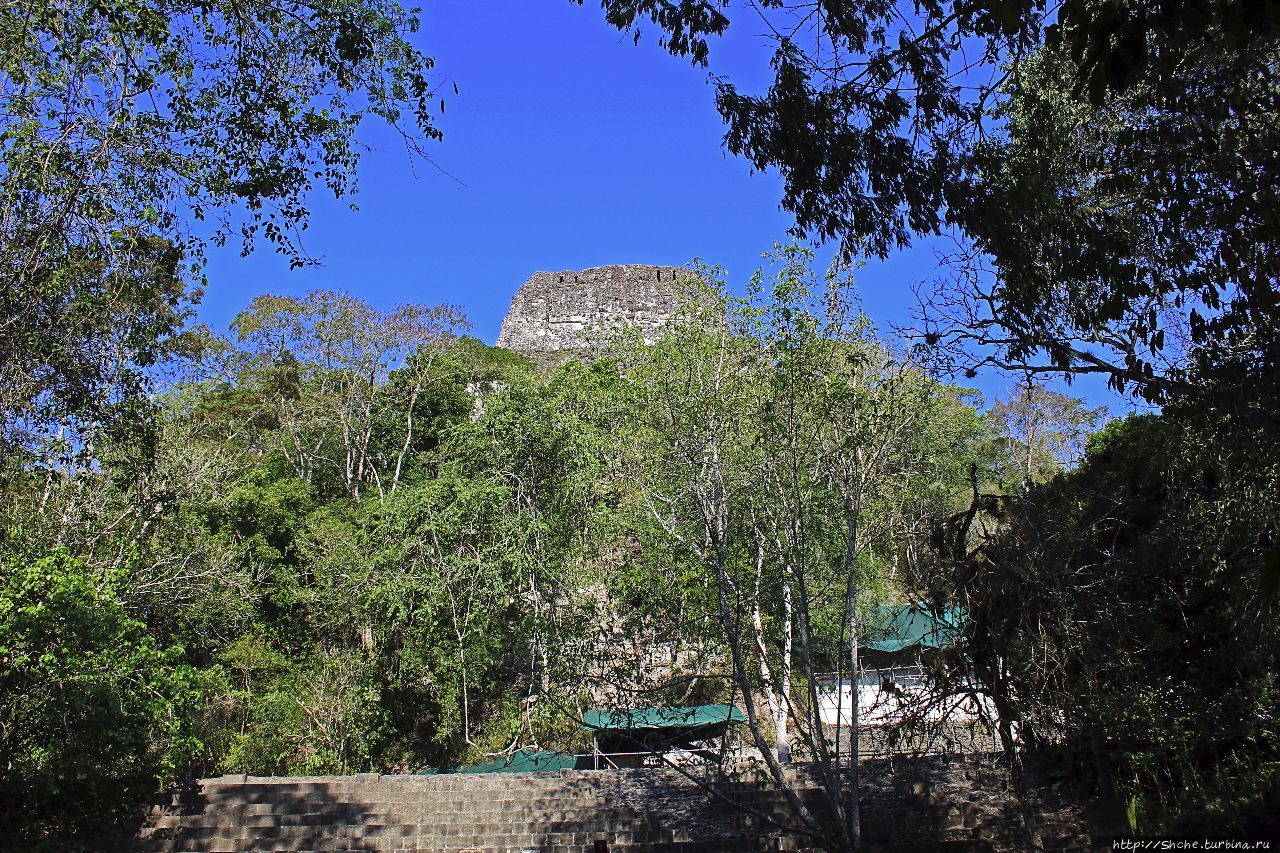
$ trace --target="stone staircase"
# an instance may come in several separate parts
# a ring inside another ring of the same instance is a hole
[[[174,791],[155,803],[127,850],[161,853],[241,853],[245,851],[410,851],[595,853],[599,851],[731,851],[811,849],[806,840],[758,827],[755,819],[704,795],[695,785],[672,771],[640,770],[521,774],[418,776],[274,777],[230,776],[204,780]]]
[[[264,851],[451,851],[455,853],[587,853],[655,851],[694,853],[819,849],[808,836],[778,826],[797,826],[784,795],[754,771],[716,778],[716,797],[675,770],[655,769],[518,774],[410,776],[368,774],[330,777],[275,777],[227,776],[190,783],[157,799],[139,829],[113,848],[134,853],[258,853]],[[1024,826],[996,769],[971,762],[944,763],[907,770],[884,761],[863,763],[862,827],[866,853],[999,853],[1029,849]],[[1041,850],[1084,851],[1090,847],[1077,806],[1047,787],[1037,806]],[[832,819],[831,808],[816,785],[799,767],[788,770],[792,787],[819,821]]]

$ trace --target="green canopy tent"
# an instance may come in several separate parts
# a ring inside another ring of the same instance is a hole
[[[922,650],[949,648],[958,642],[963,624],[967,617],[962,607],[950,606],[936,614],[926,608],[910,605],[883,605],[875,608],[867,623],[860,632],[860,644],[867,664],[894,665],[917,660]]]
[[[567,768],[574,768],[576,760],[575,756],[544,750],[528,748],[515,751],[509,756],[500,756],[446,770],[437,770],[430,768],[419,771],[417,775],[458,774],[533,773],[554,773]]]
[[[640,766],[662,763],[661,755],[676,752],[705,759],[713,758],[715,753],[697,742],[723,736],[730,725],[745,722],[745,716],[736,706],[726,704],[674,708],[666,707],[623,709],[593,709],[584,714],[582,729],[593,732],[595,749],[592,754],[577,756],[531,748],[450,769],[425,768],[416,775],[459,774],[555,773],[563,769],[600,769],[604,767]]]
[[[593,709],[584,714],[582,729],[593,732],[592,767],[610,766],[615,767],[656,765],[664,762],[661,756],[673,754],[709,760],[715,758],[715,751],[706,747],[705,741],[725,737],[730,726],[746,721],[743,712],[731,704],[683,707],[659,707],[624,709]]]

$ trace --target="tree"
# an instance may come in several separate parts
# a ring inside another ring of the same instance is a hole
[[[969,367],[988,363],[1043,372],[1097,373],[1154,401],[1203,393],[1208,382],[1250,393],[1274,384],[1277,270],[1272,260],[1277,241],[1275,185],[1265,175],[1275,166],[1276,124],[1269,116],[1279,54],[1264,18],[1258,34],[1244,37],[1218,24],[1174,50],[1136,33],[1125,36],[1134,48],[1160,57],[1121,92],[1099,99],[1077,91],[1078,60],[1063,46],[1047,46],[1023,65],[994,110],[1002,132],[974,146],[967,176],[955,190],[968,204],[953,204],[954,219],[973,243],[957,260],[956,278],[932,296],[933,324],[929,330],[942,349]],[[960,353],[976,343],[982,356]]]
[[[60,421],[105,422],[120,414],[118,403],[143,397],[145,371],[180,327],[198,277],[204,244],[239,237],[246,253],[261,236],[297,265],[308,262],[297,240],[309,218],[307,194],[321,184],[339,198],[351,193],[360,151],[355,132],[366,118],[375,115],[399,131],[412,151],[439,134],[431,120],[430,62],[407,42],[419,20],[392,0],[246,3],[242,2],[102,3],[25,0],[0,10],[0,31],[6,44],[0,69],[0,306],[6,319],[0,331],[5,383],[1,440],[10,447]]]
[[[1105,407],[1087,408],[1082,400],[1047,389],[1029,380],[1018,385],[1006,400],[999,400],[992,406],[990,414],[999,424],[1009,460],[1020,473],[1025,484],[1040,480],[1080,461],[1084,454],[1086,440],[1099,426],[1106,413]]]
[[[0,287],[0,355],[0,445],[9,453],[21,451],[67,459],[103,444],[107,426],[132,425],[135,439],[148,444],[154,437],[147,428],[145,395],[150,386],[150,372],[185,347],[177,331],[190,315],[180,249],[163,239],[137,234],[117,233],[106,246],[32,247],[31,271],[23,272],[21,286],[6,273]],[[0,241],[4,240],[4,223],[0,220]],[[78,436],[72,424],[81,424]],[[7,244],[0,252],[13,251]]]
[[[1056,756],[1083,786],[1137,823],[1131,829],[1141,834],[1191,832],[1274,836],[1277,742],[1273,715],[1280,644],[1275,626],[1277,599],[1265,567],[1276,559],[1274,441],[1256,431],[1255,440],[1272,443],[1261,467],[1258,452],[1244,444],[1216,441],[1220,426],[1195,411],[1178,410],[1114,421],[1091,439],[1080,467],[1007,499],[981,494],[923,565],[929,570],[921,582],[955,596],[969,613],[963,655],[954,659],[958,677],[972,677],[995,701],[1011,752]]]
[[[257,372],[273,387],[270,404],[281,430],[282,452],[298,477],[308,482],[321,475],[317,468],[334,469],[342,488],[349,497],[358,497],[365,487],[394,491],[399,485],[407,455],[414,446],[419,404],[432,385],[442,383],[462,366],[447,358],[448,349],[467,322],[453,306],[402,306],[391,312],[381,312],[348,294],[315,292],[303,298],[260,296],[232,324],[239,341],[257,363]],[[392,447],[377,448],[380,429],[393,432]],[[385,422],[390,410],[396,411],[394,427]],[[397,382],[389,383],[394,370]]]
[[[198,693],[194,670],[181,662],[182,648],[157,646],[142,624],[126,615],[108,583],[102,585],[79,563],[64,553],[27,561],[9,558],[0,577],[0,756],[1,824],[8,841],[27,849],[66,850],[80,832],[101,832],[183,765],[195,749],[186,726]]]
[[[861,671],[858,648],[863,612],[884,593],[884,570],[903,531],[923,523],[912,511],[932,503],[917,499],[931,487],[943,493],[960,485],[944,481],[937,457],[916,455],[955,397],[913,365],[891,357],[871,334],[868,323],[850,301],[848,272],[838,268],[820,282],[811,272],[812,253],[793,247],[773,254],[774,275],[757,275],[746,301],[727,299],[711,272],[702,272],[710,291],[658,343],[625,348],[619,362],[628,392],[618,432],[621,480],[632,484],[634,512],[651,520],[636,526],[642,548],[652,549],[672,564],[701,571],[711,594],[705,617],[715,623],[720,652],[702,665],[707,677],[717,671],[730,697],[741,700],[752,744],[772,782],[787,796],[800,830],[840,850],[859,845],[858,708],[845,709],[833,731],[821,717],[817,677],[833,672],[854,682]],[[793,751],[808,760],[835,821],[829,824],[798,798],[783,769]],[[945,426],[941,433],[964,447],[962,435]]]
[[[607,459],[613,448],[614,415],[619,398],[617,376],[603,363],[588,365],[571,360],[541,377],[507,374],[506,386],[486,399],[479,415],[454,429],[448,436],[441,469],[443,475],[471,480],[495,491],[501,520],[494,528],[494,558],[505,561],[514,608],[506,630],[519,640],[509,644],[502,677],[520,717],[502,748],[508,753],[522,743],[538,744],[547,732],[534,728],[534,721],[579,703],[598,620],[594,609],[600,571],[629,532],[614,519],[618,486],[610,481]]]
[[[738,6],[726,0],[678,3],[661,0],[601,0],[608,22],[639,37],[643,19],[656,25],[669,52],[706,66],[715,39],[734,25],[762,27],[772,48],[773,83],[765,94],[744,94],[731,78],[716,78],[716,104],[727,126],[725,145],[760,169],[777,168],[784,178],[783,208],[795,214],[797,233],[841,241],[847,250],[882,256],[919,235],[950,234],[962,243],[954,259],[958,275],[929,300],[930,320],[922,334],[967,369],[990,362],[1035,372],[1098,373],[1153,400],[1188,390],[1177,333],[1184,327],[1202,362],[1228,361],[1237,389],[1273,369],[1276,358],[1277,229],[1275,88],[1280,6],[1235,0],[1124,3],[936,0],[906,7],[891,0],[863,3],[764,0]]]

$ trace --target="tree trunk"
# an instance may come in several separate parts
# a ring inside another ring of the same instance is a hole
[[[790,669],[790,637],[784,635],[782,659],[780,663],[781,684],[775,689],[772,669],[769,663],[767,647],[765,641],[762,611],[760,605],[765,553],[762,539],[758,538],[756,548],[756,567],[752,614],[752,625],[761,679],[765,687],[765,697],[769,712],[774,724],[774,734],[775,750],[780,764],[789,763],[789,749],[787,728]],[[786,618],[787,625],[784,629],[785,634],[789,634],[789,613]]]
[[[811,812],[788,783],[782,766],[770,749],[761,729],[738,626],[729,601],[729,592],[733,585],[728,575],[726,545],[729,527],[729,514],[722,480],[713,472],[708,494],[701,496],[702,515],[712,566],[715,572],[717,588],[718,616],[730,653],[737,690],[742,696],[748,729],[755,745],[764,759],[774,782],[804,826],[813,832],[820,832],[817,823]],[[718,449],[713,443],[710,452],[711,470],[718,473],[720,464]]]
[[[790,748],[788,726],[791,692],[793,629],[791,591],[789,582],[786,577],[784,568],[783,588],[783,648],[781,664],[781,699],[779,703],[775,723],[777,748],[779,762],[783,764],[790,763]]]
[[[390,491],[394,493],[398,487],[401,477],[403,463],[411,445],[414,429],[414,420],[413,411],[420,394],[421,384],[417,384],[411,396],[407,408],[405,437],[397,457]]]
[[[850,642],[850,733],[848,787],[847,824],[851,848],[856,852],[861,847],[859,762],[860,758],[859,736],[860,732],[859,707],[860,701],[859,692],[860,670],[858,628],[856,565],[857,518],[855,505],[849,496],[845,498],[847,525],[846,555],[847,587],[846,603]]]

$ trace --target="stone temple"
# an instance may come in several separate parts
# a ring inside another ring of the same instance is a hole
[[[582,349],[601,343],[610,330],[622,327],[637,327],[648,341],[655,339],[689,299],[688,291],[681,285],[691,274],[681,267],[630,264],[605,266],[578,271],[536,272],[515,294],[497,340],[498,346],[523,354],[551,353]]]

